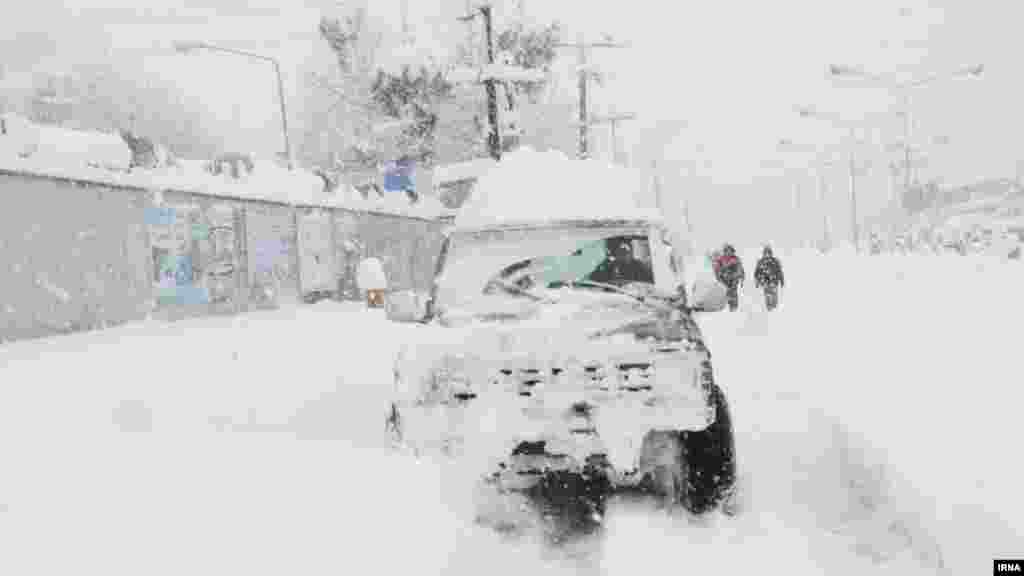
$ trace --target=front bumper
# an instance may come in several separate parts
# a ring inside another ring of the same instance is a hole
[[[555,350],[540,354],[505,349],[495,355],[445,354],[413,371],[398,365],[395,385],[409,392],[398,410],[403,440],[421,451],[437,449],[451,456],[480,458],[481,475],[491,474],[503,463],[505,470],[525,468],[522,474],[501,472],[503,483],[512,486],[529,481],[517,479],[531,476],[530,468],[539,461],[541,470],[583,470],[594,458],[603,459],[616,478],[625,478],[638,467],[644,436],[651,431],[701,431],[714,422],[715,412],[710,401],[710,358],[700,344],[684,341],[639,341],[630,334],[589,343],[582,355]],[[545,455],[515,454],[518,447],[543,442]]]

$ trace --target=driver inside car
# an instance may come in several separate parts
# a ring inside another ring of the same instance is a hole
[[[606,241],[606,249],[609,256],[589,277],[589,281],[611,284],[621,284],[633,282],[653,283],[654,281],[652,269],[644,262],[634,256],[630,241],[623,238],[613,238]]]

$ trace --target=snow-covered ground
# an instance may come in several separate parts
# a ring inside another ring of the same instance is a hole
[[[419,327],[388,324],[379,311],[323,302],[312,307],[148,325],[0,346],[0,573],[25,575],[79,572],[113,574],[518,574],[573,573],[571,565],[505,544],[468,523],[468,486],[456,466],[414,460],[391,450],[384,432],[384,401],[391,384],[390,360],[403,336]],[[746,492],[746,514],[710,527],[623,511],[612,516],[599,561],[602,573],[740,571],[771,566],[790,574],[973,574],[988,571],[992,558],[1024,554],[1024,517],[1019,450],[1019,340],[1011,329],[1023,316],[1024,265],[977,257],[787,255],[783,259],[789,283],[777,313],[764,313],[753,294],[745,294],[745,310],[708,315],[703,321],[720,382],[731,398]]]

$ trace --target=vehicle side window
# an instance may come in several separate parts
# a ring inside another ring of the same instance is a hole
[[[631,236],[629,237],[615,237],[605,240],[605,258],[597,268],[586,278],[592,281],[620,285],[634,282],[649,283],[653,284],[654,280],[651,262],[650,246],[645,237]]]

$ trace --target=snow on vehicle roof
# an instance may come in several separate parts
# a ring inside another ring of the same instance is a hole
[[[661,221],[661,215],[656,209],[641,206],[636,197],[645,192],[648,185],[645,175],[636,171],[593,160],[574,160],[557,151],[538,152],[526,147],[504,155],[502,160],[483,173],[470,196],[456,214],[454,220],[454,229],[483,228],[515,224],[542,224],[560,221],[620,221],[624,220]]]
[[[435,219],[446,211],[440,200],[428,195],[421,195],[417,203],[411,203],[404,194],[396,192],[365,198],[350,186],[343,185],[333,192],[326,192],[324,181],[314,173],[303,169],[290,170],[266,159],[255,159],[253,172],[234,178],[228,174],[214,175],[205,170],[206,161],[183,159],[176,160],[175,165],[156,168],[127,170],[132,152],[118,135],[39,125],[12,114],[4,114],[4,133],[0,135],[0,170],[10,172],[156,191],[177,191],[232,199],[264,201],[290,205],[345,209],[431,219]]]

